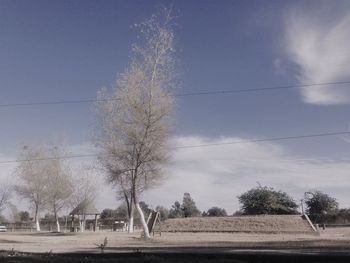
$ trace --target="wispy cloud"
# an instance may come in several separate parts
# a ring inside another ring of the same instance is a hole
[[[301,84],[338,82],[350,80],[350,51],[349,47],[350,39],[350,5],[346,4],[341,12],[329,6],[320,6],[314,10],[311,8],[294,10],[289,12],[285,20],[285,46],[289,59],[297,65],[299,69],[297,76]],[[350,103],[350,89],[344,85],[326,85],[324,86],[301,88],[303,99],[306,103],[321,105],[330,105]],[[325,1],[327,5],[337,4],[339,1]]]

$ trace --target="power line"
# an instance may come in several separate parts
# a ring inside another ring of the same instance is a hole
[[[296,85],[278,86],[268,87],[258,88],[238,89],[232,89],[216,91],[200,92],[188,93],[178,94],[175,96],[180,97],[190,96],[211,95],[222,94],[239,93],[243,93],[261,91],[283,90],[290,89],[308,87],[324,86],[329,85],[341,85],[350,84],[350,81],[341,81],[343,82],[338,82],[318,83],[306,84]]]
[[[192,145],[179,146],[173,147],[173,149],[194,148],[206,147],[226,145],[241,144],[246,143],[259,142],[278,141],[298,139],[314,138],[319,137],[323,137],[341,135],[345,135],[350,134],[350,131],[341,131],[337,132],[332,132],[324,133],[310,134],[293,136],[279,137],[275,137],[259,139],[242,140],[229,142],[215,143]],[[22,162],[27,161],[42,161],[46,160],[69,159],[78,158],[93,157],[97,157],[97,154],[82,154],[80,155],[69,155],[56,157],[46,158],[31,159],[27,160],[23,159],[24,160],[18,160],[0,161],[0,164],[6,164]]]
[[[304,88],[321,86],[332,85],[341,85],[350,84],[350,81],[344,81],[340,82],[317,83],[297,85],[278,86],[257,88],[239,89],[231,89],[215,91],[208,91],[188,93],[182,93],[176,94],[173,96],[178,97],[203,96],[228,94],[241,93],[245,93],[262,91],[285,90],[299,88]],[[49,101],[35,102],[11,103],[0,104],[0,107],[10,107],[31,106],[49,105],[70,104],[74,104],[91,103],[103,101],[109,101],[120,100],[117,98],[113,98],[109,99],[88,99],[66,100]]]
[[[217,143],[205,144],[197,145],[179,146],[175,148],[187,148],[208,147],[213,146],[228,145],[237,144],[248,143],[257,142],[278,141],[286,140],[299,139],[309,138],[322,137],[339,135],[343,135],[350,134],[350,131],[342,131],[340,132],[319,133],[317,134],[299,135],[297,136],[277,137],[259,139],[243,140],[242,140],[230,142]]]

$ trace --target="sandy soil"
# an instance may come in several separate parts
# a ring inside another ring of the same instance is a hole
[[[140,233],[128,234],[124,232],[113,232],[108,231],[76,233],[55,233],[43,232],[39,233],[21,232],[14,232],[0,233],[0,250],[9,250],[13,249],[18,251],[35,252],[47,252],[52,251],[53,253],[72,252],[100,252],[96,244],[101,244],[106,236],[108,240],[106,252],[126,251],[125,252],[133,251],[144,248],[174,248],[179,247],[184,248],[201,247],[224,248],[308,248],[335,248],[350,249],[350,228],[335,228],[333,229],[320,230],[320,235],[300,234],[264,234],[242,233],[163,233],[161,237],[157,235],[149,241],[145,241],[140,238]]]

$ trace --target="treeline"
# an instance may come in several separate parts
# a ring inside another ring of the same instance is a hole
[[[240,209],[231,216],[250,215],[290,215],[303,213],[307,214],[314,223],[343,224],[350,223],[350,208],[339,208],[339,204],[336,199],[320,191],[306,192],[301,199],[299,204],[288,194],[280,190],[276,190],[270,187],[260,186],[250,189],[237,197],[240,204]],[[205,211],[199,211],[194,200],[189,193],[184,193],[182,202],[176,201],[169,209],[162,206],[158,206],[154,209],[160,212],[162,221],[169,218],[177,218],[207,216],[228,216],[226,210],[217,206],[212,207]],[[117,218],[127,220],[128,217],[125,205],[121,205],[116,210],[108,209],[103,210],[101,217],[102,220],[107,220],[113,218]],[[140,202],[141,208],[147,217],[151,210],[146,202]]]
[[[184,193],[182,203],[176,200],[170,209],[160,206],[156,206],[155,211],[159,211],[160,213],[161,220],[165,220],[169,218],[196,217],[201,216],[227,216],[227,213],[225,209],[217,207],[213,207],[207,210],[202,212],[198,209],[194,200],[189,193]],[[116,209],[111,209],[107,208],[102,211],[101,216],[102,223],[106,223],[107,225],[110,221],[121,220],[128,220],[128,213],[126,205],[122,204]],[[139,204],[143,211],[143,212],[147,218],[152,210],[143,200]]]
[[[327,194],[320,191],[305,192],[300,201],[300,205],[289,195],[286,192],[274,190],[273,188],[259,185],[259,186],[250,190],[237,197],[242,208],[236,213],[239,214],[248,215],[271,214],[299,214],[298,207],[302,214],[303,213],[307,214],[314,223],[325,224],[323,223],[334,224],[338,223],[341,224],[345,224],[350,222],[350,209],[345,209],[347,208],[340,209],[336,198],[332,197]]]

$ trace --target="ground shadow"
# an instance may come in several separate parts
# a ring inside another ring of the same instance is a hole
[[[0,239],[0,243],[9,244],[24,243],[28,243],[26,242],[20,241],[10,240],[4,239]]]
[[[350,258],[349,256],[339,255],[289,255],[277,255],[272,253],[263,255],[259,254],[236,254],[198,253],[145,253],[141,252],[125,253],[96,254],[82,253],[69,253],[63,254],[43,253],[39,254],[29,253],[22,253],[14,251],[2,251],[0,254],[0,261],[8,263],[13,262],[38,262],[42,263],[50,262],[54,263],[63,262],[69,262],[73,263],[84,262],[121,263],[126,262],[130,263],[143,262],[151,262],[158,263],[162,262],[173,263],[177,262],[200,263],[206,263],[210,262],[225,263],[231,262],[236,263],[258,262],[262,263],[269,262],[273,263],[278,262],[288,263],[295,262],[301,263],[306,262],[332,262],[336,263],[345,262],[349,262]]]

